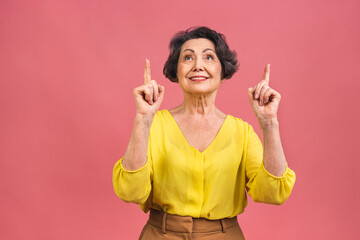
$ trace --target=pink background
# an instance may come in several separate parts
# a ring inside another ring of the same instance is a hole
[[[230,48],[236,50],[241,66],[235,76],[220,87],[216,105],[226,113],[239,117],[252,124],[259,134],[259,129],[247,99],[247,88],[260,81],[265,63],[271,63],[270,85],[282,94],[279,115],[282,141],[289,165],[297,173],[297,181],[291,197],[281,207],[250,202],[244,213],[238,218],[247,239],[356,239],[359,234],[359,128],[360,117],[358,108],[360,56],[360,2],[356,0],[291,1],[285,0],[265,1],[176,1],[172,0],[150,1],[72,1],[27,1],[1,0],[0,6],[0,239],[136,239],[148,217],[136,205],[123,202],[114,194],[112,184],[112,166],[124,153],[129,139],[135,110],[132,89],[143,82],[143,70],[145,58],[150,58],[152,65],[152,78],[165,85],[166,93],[162,108],[172,108],[181,102],[182,94],[178,86],[163,77],[162,68],[168,54],[168,42],[175,32],[196,25],[206,25],[226,35]]]

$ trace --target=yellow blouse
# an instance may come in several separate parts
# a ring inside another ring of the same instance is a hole
[[[260,202],[272,204],[282,204],[289,196],[295,182],[295,173],[288,166],[282,177],[276,177],[265,170],[263,163],[263,148],[262,143],[250,124],[228,114],[214,141],[202,152],[189,145],[173,117],[167,109],[156,112],[150,130],[147,158],[146,164],[139,169],[134,171],[125,170],[122,165],[122,158],[117,161],[113,169],[113,184],[115,193],[126,202],[138,203],[144,212],[148,212],[150,208],[161,210],[173,214],[198,218],[217,219],[235,216],[243,212],[247,204],[247,197],[245,189],[255,202]]]

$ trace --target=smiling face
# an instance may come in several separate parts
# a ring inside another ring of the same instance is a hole
[[[213,42],[204,38],[197,39],[192,39],[185,42],[182,46],[178,60],[177,73],[178,83],[184,92],[196,94],[203,94],[210,93],[217,90],[221,81],[221,73],[222,75],[221,63],[215,52],[215,47]]]

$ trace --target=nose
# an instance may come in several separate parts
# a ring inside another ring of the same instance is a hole
[[[195,60],[194,62],[194,66],[193,71],[203,71],[204,69],[204,67],[203,62],[201,58],[197,58],[196,62]]]

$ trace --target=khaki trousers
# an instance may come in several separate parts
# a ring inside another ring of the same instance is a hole
[[[142,230],[139,240],[243,240],[245,239],[236,217],[217,220],[209,220],[202,218],[196,218],[173,215],[160,211],[151,209],[149,219]]]

